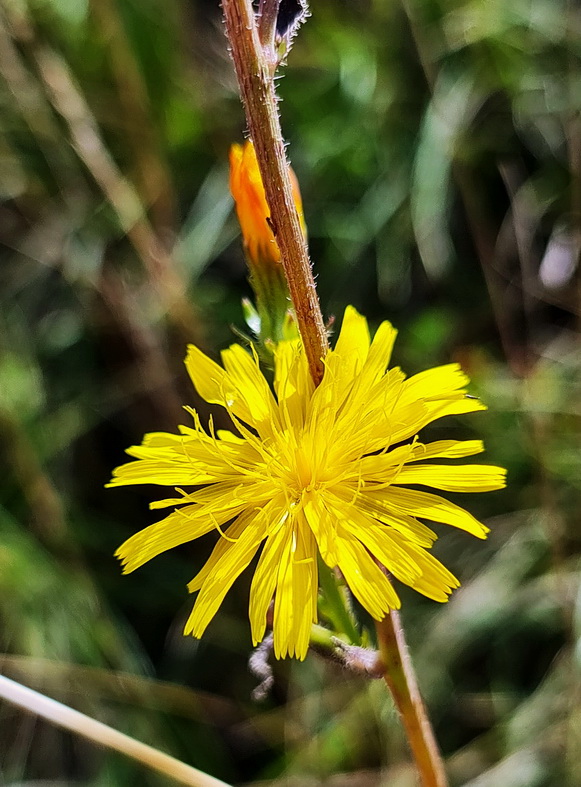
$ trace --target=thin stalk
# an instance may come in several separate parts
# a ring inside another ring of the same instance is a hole
[[[10,703],[47,720],[69,731],[82,736],[101,746],[115,750],[135,760],[142,765],[159,772],[179,783],[195,787],[229,787],[229,785],[186,764],[154,748],[132,738],[61,703],[11,680],[4,676],[0,676],[0,697]]]
[[[271,215],[269,220],[279,248],[300,333],[313,380],[317,386],[323,377],[323,360],[328,350],[328,342],[311,268],[307,245],[302,232],[293,199],[283,139],[279,120],[270,47],[262,45],[251,0],[223,0],[226,29],[250,132],[253,141]],[[447,783],[442,763],[431,727],[422,702],[397,612],[391,612],[377,627],[384,678],[391,691],[402,718],[423,787],[446,787]]]
[[[312,273],[307,247],[294,203],[284,142],[280,126],[274,82],[270,47],[263,49],[258,32],[255,15],[250,0],[223,0],[226,29],[251,137],[253,141],[271,215],[269,221],[280,251],[299,330],[312,376],[317,384],[322,379],[323,371],[322,361],[328,349],[327,337]]]
[[[389,688],[401,717],[422,783],[423,787],[447,787],[448,783],[439,749],[421,696],[405,639],[399,613],[393,609],[383,620],[376,622],[376,627],[379,649],[384,671],[384,679]]]

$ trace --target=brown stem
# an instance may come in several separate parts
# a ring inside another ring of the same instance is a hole
[[[382,621],[375,622],[380,653],[384,671],[384,677],[400,714],[422,783],[423,787],[447,787],[448,783],[439,749],[419,691],[416,677],[405,640],[404,633],[399,614],[396,610],[392,610]]]
[[[322,359],[329,348],[306,245],[293,199],[288,166],[278,113],[271,59],[261,45],[254,12],[250,0],[223,0],[226,29],[245,110],[249,130],[253,141],[271,215],[269,220],[279,248],[300,333],[311,373],[316,383],[320,382],[323,372]]]

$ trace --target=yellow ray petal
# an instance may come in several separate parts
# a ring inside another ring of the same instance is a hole
[[[414,375],[406,380],[402,397],[402,406],[411,401],[422,399],[440,399],[464,389],[469,384],[469,379],[458,364],[454,363],[432,368]]]
[[[251,585],[249,612],[254,647],[263,639],[266,627],[266,616],[276,588],[278,567],[289,550],[292,537],[292,528],[282,526],[271,536],[266,539]]]
[[[362,373],[365,378],[366,386],[374,385],[385,372],[390,361],[393,348],[397,334],[397,330],[388,321],[384,321],[379,326],[372,341]]]
[[[210,513],[214,511],[229,508],[235,508],[241,505],[248,507],[257,507],[271,499],[272,493],[271,485],[267,483],[260,483],[243,476],[233,480],[221,481],[191,492],[186,492],[180,488],[175,490],[181,493],[182,497],[150,502],[150,509],[157,509],[173,505],[196,503]]]
[[[394,483],[399,484],[417,484],[451,492],[479,492],[492,491],[504,488],[506,484],[506,470],[500,467],[484,465],[430,465],[416,464],[402,468]]]
[[[372,616],[379,621],[390,609],[398,609],[401,603],[391,584],[367,551],[360,542],[345,530],[341,530],[338,534],[337,544],[338,560],[339,567],[351,591]]]
[[[236,579],[249,564],[266,534],[266,524],[263,517],[257,516],[255,512],[244,512],[227,531],[228,540],[222,536],[214,549],[204,568],[203,583],[191,613],[185,626],[184,633],[200,637],[217,611],[228,591]],[[189,585],[190,590],[198,583],[194,579]]]
[[[451,459],[464,458],[484,451],[484,443],[480,440],[467,440],[463,441],[451,440],[443,440],[425,444],[416,442],[413,447],[413,454],[407,461],[412,462],[434,458],[446,458]]]
[[[374,490],[363,490],[354,503],[350,503],[349,497],[343,497],[343,505],[355,505],[363,512],[403,534],[405,538],[420,547],[430,548],[437,538],[437,534],[423,523],[401,511],[397,513],[388,506],[389,493],[377,494],[369,494]],[[334,510],[341,510],[341,505],[334,504]]]
[[[312,532],[315,537],[319,551],[323,560],[329,567],[334,568],[337,564],[336,542],[337,538],[336,531],[337,515],[330,515],[324,504],[324,500],[318,495],[305,495],[303,502],[303,511],[306,525]]]
[[[216,434],[219,439],[224,442],[232,443],[238,445],[245,445],[245,441],[240,437],[228,430],[217,430]]]
[[[210,403],[221,405],[230,410],[239,418],[247,423],[252,424],[252,418],[246,402],[224,369],[213,361],[194,345],[189,345],[185,365],[194,386],[201,397]]]
[[[446,602],[451,592],[461,585],[456,577],[439,561],[432,555],[428,552],[421,550],[416,555],[417,562],[422,572],[420,576],[412,585],[413,589],[431,599],[441,603]]]
[[[387,527],[382,527],[362,519],[358,521],[355,515],[348,526],[353,535],[360,540],[369,551],[394,577],[430,598],[441,602],[446,601],[451,591],[459,585],[457,579],[427,551],[408,539],[404,533]]]
[[[389,483],[397,476],[402,466],[409,460],[413,453],[413,444],[402,445],[387,452],[363,457],[359,463],[359,469],[362,477],[366,482],[375,481]]]
[[[122,562],[124,573],[130,573],[154,557],[176,546],[193,540],[215,529],[237,515],[244,507],[245,503],[239,503],[237,507],[230,507],[221,511],[217,510],[210,512],[196,505],[186,506],[178,509],[159,522],[154,524],[135,534],[122,544],[115,554]]]
[[[253,357],[239,345],[232,345],[226,350],[222,351],[222,362],[230,380],[243,399],[251,419],[248,423],[256,428],[263,437],[270,437],[275,429],[280,426],[278,422],[278,414],[275,400],[268,384],[258,365],[258,356]]]
[[[442,399],[431,401],[423,401],[409,404],[404,408],[395,410],[392,416],[393,422],[398,422],[399,426],[392,431],[390,436],[391,442],[399,442],[415,436],[426,426],[437,419],[451,415],[459,415],[486,410],[486,406],[477,399],[459,394],[449,399]]]
[[[351,378],[360,371],[367,358],[370,345],[370,335],[367,320],[353,306],[347,306],[344,313],[341,329],[334,348],[329,354],[329,362],[336,363],[331,359],[339,359],[342,371],[346,377]]]
[[[387,494],[368,492],[370,498],[376,497],[385,502],[386,508],[395,510],[396,513],[404,513],[416,517],[450,525],[466,531],[483,540],[490,529],[477,520],[467,511],[439,496],[424,492],[391,486]]]
[[[288,655],[293,656],[301,660],[305,658],[308,648],[311,626],[316,618],[316,600],[318,588],[318,570],[314,537],[308,529],[294,527],[291,539],[285,544],[278,570],[273,624],[274,642],[274,650],[276,658],[283,658]]]
[[[374,390],[380,386],[385,389],[384,377],[390,358],[397,331],[387,322],[383,322],[379,327],[370,346],[362,367],[355,376],[348,400],[348,409],[354,413],[367,414],[377,403],[377,396]],[[346,414],[342,414],[342,418],[346,418]]]
[[[142,447],[161,449],[166,448],[172,450],[182,445],[184,439],[182,435],[163,432],[147,433],[143,438]]]
[[[312,396],[310,412],[311,431],[318,427],[320,432],[325,432],[333,426],[334,421],[348,394],[352,390],[356,377],[360,372],[367,357],[370,341],[369,331],[366,319],[359,314],[353,307],[347,307],[344,314],[341,330],[334,349],[330,350],[324,360],[324,372],[322,381]]]
[[[278,342],[274,352],[275,369],[274,386],[284,420],[282,428],[289,428],[300,429],[304,423],[308,405],[314,389],[314,384],[308,368],[305,356],[298,340]]]
[[[419,576],[421,572],[414,557],[413,550],[402,548],[401,541],[397,537],[397,533],[384,526],[377,524],[372,518],[361,513],[353,506],[346,518],[342,520],[342,525],[359,541],[366,547],[370,554],[399,579],[410,586]]]
[[[140,484],[152,484],[165,486],[188,485],[193,486],[210,482],[215,480],[215,476],[189,462],[186,457],[175,454],[168,458],[146,459],[141,457],[138,461],[129,462],[114,469],[112,480],[105,486],[112,487]]]
[[[284,501],[278,496],[263,505],[254,504],[249,507],[248,503],[240,516],[226,529],[221,530],[225,535],[220,538],[215,547],[210,558],[197,574],[188,584],[190,594],[199,590],[213,570],[215,563],[221,559],[222,555],[226,554],[245,527],[250,526],[257,531],[265,527],[263,538],[268,534],[268,530],[282,518],[284,511]]]

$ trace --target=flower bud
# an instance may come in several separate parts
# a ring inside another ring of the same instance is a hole
[[[250,272],[250,282],[255,294],[260,324],[258,335],[262,344],[280,341],[288,328],[288,311],[290,307],[290,300],[279,249],[268,221],[270,214],[253,144],[248,139],[243,145],[233,144],[230,150],[230,189],[235,201],[236,210],[242,233],[245,252]],[[289,167],[294,201],[302,229],[306,233],[303,216],[302,205],[298,183],[293,171]]]

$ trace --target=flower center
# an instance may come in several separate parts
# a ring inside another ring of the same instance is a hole
[[[296,475],[299,489],[308,489],[313,483],[313,470],[312,463],[307,455],[303,446],[299,446],[296,451],[295,459],[296,461]]]
[[[272,473],[271,479],[276,481],[285,495],[290,495],[296,502],[300,501],[304,492],[313,492],[322,490],[330,484],[334,474],[333,469],[328,463],[328,457],[318,444],[313,442],[309,436],[281,434],[282,439],[274,446],[273,457],[274,461],[271,467]]]

